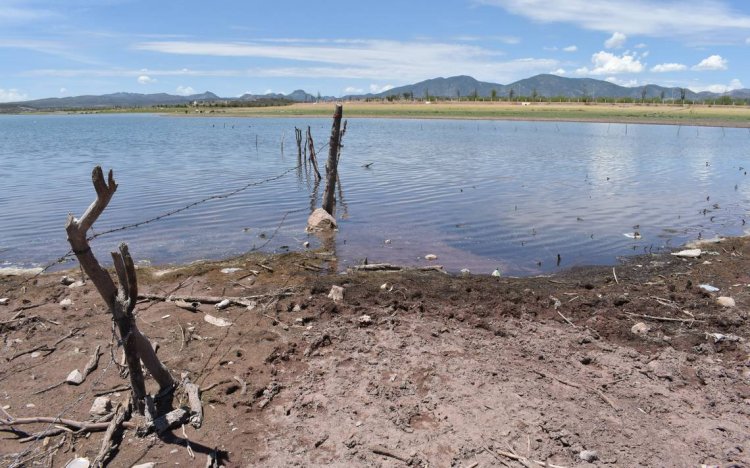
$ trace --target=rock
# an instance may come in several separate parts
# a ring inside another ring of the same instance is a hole
[[[627,295],[621,295],[616,298],[615,297],[614,304],[615,306],[619,307],[626,304],[630,302],[630,300]]]
[[[219,302],[220,303],[215,304],[215,308],[218,310],[221,310],[227,308],[231,303],[232,302],[228,299],[225,299]]]
[[[391,242],[391,239],[387,239],[383,242],[386,244],[391,244],[392,240]]]
[[[309,248],[310,246],[310,242],[306,241],[303,243],[303,247],[305,248]]]
[[[425,254],[425,259],[429,261],[432,261],[437,259],[438,258],[437,255],[433,254],[427,254],[426,256]]]
[[[337,302],[343,300],[344,296],[344,288],[340,286],[334,285],[333,285],[327,297],[331,299],[335,302]]]
[[[645,335],[650,331],[650,327],[644,323],[642,322],[641,322],[634,324],[631,330],[632,333],[638,335]]]
[[[297,313],[301,312],[302,308],[301,307],[299,304],[295,304],[292,310],[293,313]]]
[[[200,304],[197,302],[188,302],[181,300],[177,300],[173,303],[178,307],[192,312],[196,312],[199,308]]]
[[[598,453],[596,451],[592,450],[584,450],[579,453],[579,458],[584,461],[590,463],[591,463],[599,459]]]
[[[67,286],[71,289],[78,288],[83,286],[86,284],[82,281],[76,281]]]
[[[82,383],[84,379],[83,375],[81,373],[78,369],[74,369],[76,370],[71,371],[66,378],[66,382],[73,385],[78,385]]]
[[[318,208],[312,213],[308,219],[306,231],[310,232],[319,231],[327,231],[335,229],[337,226],[336,220],[326,211],[322,208]]]
[[[469,269],[465,268],[463,269],[461,269],[460,272],[463,276],[467,276],[471,274],[471,271]]]
[[[61,301],[60,301],[59,305],[64,309],[66,309],[71,306],[72,306],[73,303],[71,299],[70,298],[66,298]]]
[[[363,327],[372,324],[372,320],[371,316],[367,315],[362,315],[358,320],[358,324]]]
[[[33,358],[39,358],[37,357],[41,356],[41,352],[37,351],[33,351],[30,356]]]
[[[100,396],[95,399],[90,410],[90,414],[96,416],[102,416],[107,414],[112,411],[112,406],[111,401],[108,397],[104,396]]]
[[[74,279],[66,275],[67,276],[63,276],[60,280],[60,284],[67,286],[68,286],[74,283],[75,281]]]
[[[710,293],[713,292],[717,292],[721,289],[720,288],[707,284],[701,284],[700,283],[699,288],[705,291]]]
[[[156,467],[156,463],[154,462],[148,462],[142,464],[134,465],[130,468],[154,468]]]
[[[70,461],[65,465],[65,468],[89,468],[90,464],[90,462],[88,458],[81,457],[77,457]]]
[[[224,268],[219,271],[224,274],[231,274],[241,270],[241,268],[232,267],[230,268]]]
[[[387,283],[383,283],[380,287],[381,290],[385,290],[389,288],[390,287],[389,283],[385,282]]]
[[[8,298],[0,298],[0,305],[8,305],[10,301],[10,299]]]
[[[232,323],[222,318],[218,318],[213,316],[209,314],[205,314],[204,319],[207,323],[211,324],[218,327],[225,327],[230,326],[233,324]]]
[[[722,296],[717,298],[717,304],[718,304],[723,307],[729,307],[727,308],[735,307],[736,303],[734,299],[730,297]]]
[[[675,252],[671,253],[671,255],[682,258],[696,258],[700,257],[702,253],[701,249],[686,249],[688,250],[684,250],[677,252]]]
[[[495,269],[492,273],[491,276],[496,277],[501,277],[502,275],[499,269]]]

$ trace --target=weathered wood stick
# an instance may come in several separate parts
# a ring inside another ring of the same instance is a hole
[[[184,385],[185,391],[188,397],[188,402],[191,409],[190,424],[197,429],[201,427],[203,419],[203,410],[200,398],[200,390],[197,384],[186,381]]]

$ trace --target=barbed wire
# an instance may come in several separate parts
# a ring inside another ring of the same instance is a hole
[[[251,182],[243,186],[225,193],[215,194],[196,201],[182,207],[169,211],[148,219],[95,233],[86,239],[90,241],[114,233],[137,228],[144,225],[167,218],[210,201],[228,198],[255,187],[274,181],[281,179],[290,173],[301,168],[303,164],[299,164],[278,174],[259,181]],[[10,287],[5,290],[0,295],[4,296],[19,289],[35,280],[40,276],[55,266],[74,256],[72,249],[64,254],[49,262],[44,265],[41,270]],[[281,222],[290,214],[302,210],[293,210],[285,213]],[[269,243],[270,239],[260,247],[259,248],[263,247]]]

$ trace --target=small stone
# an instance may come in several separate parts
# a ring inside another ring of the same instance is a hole
[[[734,299],[730,297],[722,296],[717,298],[717,302],[720,306],[725,307],[732,308],[730,307],[735,307],[736,303]]]
[[[630,302],[630,300],[627,295],[621,295],[616,298],[615,297],[614,304],[615,306],[619,307],[626,304]]]
[[[41,352],[37,351],[33,351],[30,356],[33,358],[39,358],[37,357],[41,356]]]
[[[68,286],[74,283],[75,281],[74,279],[66,275],[67,276],[63,276],[60,280],[60,283],[63,285]]]
[[[231,274],[241,270],[241,268],[237,268],[236,267],[232,268],[224,268],[219,271],[224,274]]]
[[[35,404],[31,403],[29,403],[25,405],[28,408],[34,408],[36,407]]]
[[[437,259],[438,258],[437,255],[433,254],[427,254],[426,256],[425,254],[425,259],[429,261],[432,261]]]
[[[108,414],[112,408],[111,401],[107,396],[102,396],[95,398],[89,413],[96,416],[100,416]]]
[[[153,468],[157,465],[156,464],[155,462],[148,462],[142,464],[134,465],[130,468]]]
[[[90,462],[88,458],[80,457],[76,458],[75,458],[69,462],[65,465],[65,468],[89,468],[90,466]]]
[[[362,315],[358,320],[358,324],[363,327],[372,324],[372,320],[371,316],[367,315]]]
[[[701,249],[686,249],[688,250],[684,250],[677,252],[675,252],[671,253],[671,255],[682,258],[696,258],[700,257],[702,253]]]
[[[303,247],[305,248],[309,248],[310,246],[310,242],[306,241],[303,243]]]
[[[469,269],[465,268],[463,269],[461,269],[460,272],[463,276],[467,276],[471,274],[471,271]]]
[[[292,310],[293,313],[297,313],[301,312],[302,308],[301,307],[299,304],[295,304]]]
[[[650,331],[650,327],[644,323],[642,322],[641,322],[634,324],[631,330],[632,333],[638,335],[645,335]]]
[[[380,287],[381,290],[385,290],[389,288],[390,287],[389,283],[385,282],[387,283],[383,283]]]
[[[363,422],[361,421],[357,421],[355,424],[356,427],[361,427],[363,424]]]
[[[232,302],[228,299],[225,299],[219,302],[220,303],[215,304],[215,308],[218,310],[221,310],[227,308],[231,303]]]
[[[391,240],[389,239],[387,239],[383,242],[386,244],[391,244]]]
[[[0,298],[0,305],[8,305],[10,301],[10,299],[8,298]]]
[[[220,327],[225,327],[230,326],[233,324],[232,323],[222,318],[218,318],[213,316],[209,314],[205,314],[204,317],[204,321],[215,326]]]
[[[502,275],[499,269],[495,269],[492,273],[491,276],[496,277],[501,277]]]
[[[78,369],[74,369],[76,370],[71,371],[66,378],[66,382],[73,385],[78,385],[82,383],[84,379],[83,375],[81,373]]]
[[[66,309],[71,306],[72,306],[73,303],[71,299],[70,298],[66,298],[59,302],[60,306],[64,309]]]
[[[579,453],[579,458],[584,461],[591,463],[599,459],[598,453],[596,451],[592,450],[584,450]]]
[[[306,229],[308,232],[319,231],[326,231],[335,229],[337,226],[336,220],[328,212],[322,208],[318,208],[309,216]]]
[[[78,288],[83,286],[86,284],[82,281],[76,281],[67,286],[71,289]]]
[[[344,296],[344,288],[340,286],[334,285],[333,285],[327,297],[331,299],[335,302],[337,302],[343,300]]]

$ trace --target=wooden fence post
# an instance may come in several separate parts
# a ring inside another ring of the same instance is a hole
[[[326,165],[326,173],[327,179],[322,204],[322,208],[326,210],[331,216],[335,216],[335,190],[337,178],[337,168],[339,156],[339,150],[341,127],[341,122],[343,111],[342,105],[336,105],[334,113],[330,140],[329,143],[329,153]]]

